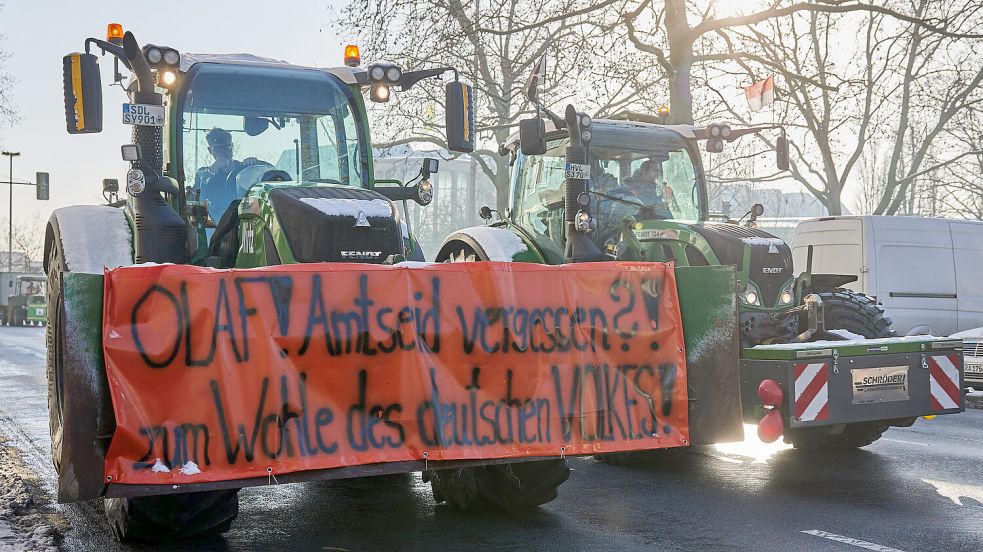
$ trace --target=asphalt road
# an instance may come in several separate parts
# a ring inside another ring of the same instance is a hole
[[[885,437],[862,451],[836,456],[802,454],[781,446],[749,443],[695,450],[672,462],[631,467],[602,465],[588,458],[571,459],[573,472],[557,500],[520,519],[501,515],[465,515],[432,505],[429,488],[417,475],[277,486],[242,490],[240,516],[224,540],[173,545],[171,549],[244,550],[380,550],[398,549],[457,550],[826,550],[983,551],[983,409],[969,412],[916,423],[912,428],[890,430]],[[0,328],[0,434],[18,446],[24,461],[53,493],[54,473],[49,460],[42,328]],[[56,507],[64,532],[62,547],[68,550],[142,550],[114,543],[104,520],[100,501]]]

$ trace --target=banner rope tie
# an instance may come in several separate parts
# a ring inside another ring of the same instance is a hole
[[[268,485],[272,485],[274,483],[279,484],[274,474],[273,473],[273,468],[270,466],[267,467],[268,477]]]
[[[428,455],[429,457],[428,451],[423,451],[423,456],[425,463],[425,471],[429,470],[428,469]]]

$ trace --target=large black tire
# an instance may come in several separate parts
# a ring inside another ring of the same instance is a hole
[[[823,428],[791,429],[785,431],[783,440],[797,449],[820,452],[827,451],[842,451],[860,448],[877,441],[890,426],[877,422],[847,424],[841,433],[829,433]]]
[[[869,339],[890,337],[894,335],[891,318],[884,314],[884,309],[868,296],[848,289],[838,289],[818,291],[823,303],[825,329],[830,330],[842,329]],[[840,451],[864,447],[876,441],[891,426],[878,422],[847,424],[841,433],[831,433],[828,428],[789,429],[784,432],[784,441],[793,445],[793,448],[814,451]]]
[[[424,473],[424,479],[430,482],[435,503],[446,503],[452,508],[463,511],[495,509],[511,513],[526,511],[554,500],[559,486],[569,478],[570,469],[565,459],[547,460],[428,471]]]
[[[891,319],[885,314],[884,309],[868,296],[845,288],[832,289],[815,292],[822,298],[824,313],[824,322],[826,330],[842,329],[869,338],[885,338],[894,335]]]
[[[127,540],[155,541],[217,534],[227,531],[238,513],[238,490],[229,490],[124,499],[106,499],[105,506],[108,520],[116,537],[122,541]],[[52,460],[56,470],[60,475],[63,450],[63,406],[64,390],[62,376],[65,365],[63,342],[64,293],[61,286],[62,274],[68,270],[58,228],[53,224],[53,238],[48,252],[47,279],[48,284],[46,333],[48,397]]]
[[[64,361],[61,332],[64,300],[61,284],[61,274],[67,270],[58,232],[55,228],[54,240],[48,252],[47,286],[47,321],[45,334],[46,350],[46,367],[49,415],[49,428],[51,440],[52,461],[57,472],[61,471],[63,432],[62,404],[63,390],[61,379],[62,367]]]
[[[491,508],[511,512],[527,510],[554,500],[557,496],[557,487],[569,478],[569,467],[564,459],[550,460],[429,471],[424,473],[424,479],[430,481],[434,498],[437,503],[446,503],[451,507],[462,511]],[[436,262],[475,262],[488,260],[470,245],[462,242],[455,242],[446,246],[437,255]]]
[[[113,498],[104,500],[106,516],[115,537],[121,542],[137,541],[150,542],[204,537],[217,535],[228,531],[238,514],[238,489],[133,498]]]

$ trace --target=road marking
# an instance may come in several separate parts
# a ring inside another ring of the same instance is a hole
[[[926,443],[916,442],[904,440],[888,438],[883,438],[882,436],[881,440],[894,442],[901,443],[916,445],[921,446],[930,446]]]
[[[862,540],[844,536],[816,529],[810,530],[803,530],[799,532],[811,535],[851,545],[862,548],[879,552],[903,552],[903,551],[890,547]]]

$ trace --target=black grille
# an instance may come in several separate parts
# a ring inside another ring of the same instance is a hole
[[[313,206],[303,202],[302,198],[314,198],[328,200],[381,200],[387,202],[395,214],[394,206],[383,196],[370,190],[340,187],[298,187],[275,190],[269,196],[285,235],[296,260],[301,263],[324,262],[357,262],[380,263],[392,255],[402,253],[401,229],[395,217],[366,217],[370,226],[356,226],[357,216],[339,215],[328,215]]]
[[[792,277],[792,259],[790,247],[784,242],[779,245],[775,242],[775,253],[771,253],[772,247],[763,243],[750,245],[751,251],[749,277],[758,287],[762,295],[761,299],[763,306],[775,306],[783,283]],[[773,235],[760,230],[737,225],[727,224],[706,223],[692,226],[694,230],[706,239],[722,264],[736,266],[739,270],[743,270],[743,257],[747,239],[752,240],[756,238],[775,239]],[[768,268],[770,273],[765,273]]]

